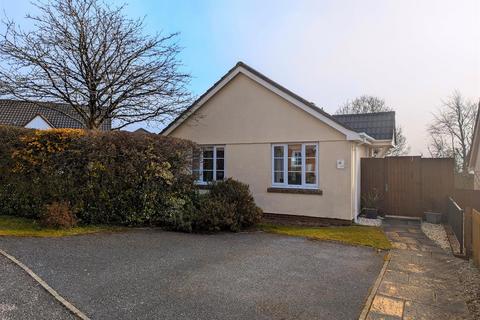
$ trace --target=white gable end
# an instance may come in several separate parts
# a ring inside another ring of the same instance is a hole
[[[53,127],[43,118],[39,115],[37,115],[25,125],[25,128],[37,129],[42,130],[52,129]]]

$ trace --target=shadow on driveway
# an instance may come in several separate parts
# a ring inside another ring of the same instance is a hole
[[[90,235],[60,238],[0,238],[0,247],[22,261],[74,305],[93,319],[321,319],[356,319],[362,310],[365,299],[383,264],[383,255],[370,248],[349,246],[256,232],[250,233],[208,235],[185,234],[152,230],[140,230],[123,233]]]

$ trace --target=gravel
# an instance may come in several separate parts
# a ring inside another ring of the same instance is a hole
[[[450,251],[450,245],[443,225],[439,224],[433,224],[425,222],[422,222],[421,227],[424,234],[438,245],[443,249],[449,251]]]
[[[458,274],[460,281],[462,285],[467,298],[466,302],[470,312],[474,319],[480,319],[480,270],[474,266],[472,261],[465,261],[458,270]]]
[[[375,226],[380,227],[382,224],[382,219],[376,218],[378,219],[371,219],[362,217],[358,217],[357,222],[357,224],[361,225],[370,226]]]
[[[466,261],[460,265],[457,272],[463,290],[467,299],[466,302],[470,312],[474,319],[480,319],[480,270],[475,267],[472,261]],[[432,240],[442,248],[450,252],[450,245],[443,225],[422,222],[422,230],[428,238]]]

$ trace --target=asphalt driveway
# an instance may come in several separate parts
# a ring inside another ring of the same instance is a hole
[[[314,319],[357,319],[367,295],[383,264],[383,255],[370,248],[349,246],[256,232],[250,233],[207,235],[184,234],[154,230],[140,230],[115,234],[103,234],[58,238],[0,238],[0,247],[26,264],[64,297],[93,319]]]

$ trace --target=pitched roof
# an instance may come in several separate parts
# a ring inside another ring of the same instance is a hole
[[[0,125],[6,125],[19,126],[23,127],[38,115],[40,115],[50,124],[55,128],[75,128],[80,129],[86,127],[78,117],[73,109],[67,104],[50,103],[42,102],[37,103],[12,100],[0,99]],[[103,123],[100,129],[106,131],[111,129],[111,119]]]
[[[264,75],[243,62],[239,62],[231,69],[211,87],[203,94],[188,108],[168,125],[167,127],[162,130],[161,134],[167,135],[172,131],[192,114],[200,107],[213,95],[231,80],[239,73],[243,74],[278,94],[290,102],[336,129],[345,134],[349,140],[364,140],[356,131],[341,123],[329,114],[316,106],[314,103],[310,102],[282,86]]]
[[[299,107],[346,135],[348,140],[363,140],[365,136],[359,135],[362,133],[367,134],[369,138],[381,140],[394,140],[395,132],[395,113],[391,112],[361,115],[345,115],[341,117],[331,115],[311,102],[303,98],[277,83],[243,62],[239,62],[231,69],[211,87],[194,102],[194,103],[162,130],[161,134],[167,135],[183,122],[209,99],[214,94],[236,76],[240,72],[268,88]]]
[[[139,133],[150,134],[151,132],[143,128],[139,128],[137,129],[133,132]]]
[[[363,132],[378,140],[389,140],[395,138],[395,111],[389,112],[368,113],[362,114],[352,114],[332,115],[336,120],[358,132]]]

